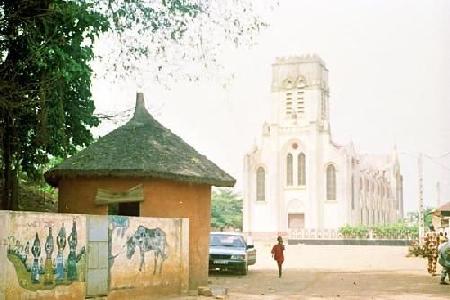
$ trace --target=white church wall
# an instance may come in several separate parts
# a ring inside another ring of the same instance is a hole
[[[315,206],[315,193],[316,189],[315,178],[315,161],[316,157],[315,136],[312,131],[299,128],[296,128],[292,133],[284,134],[279,137],[280,143],[280,154],[282,181],[281,199],[283,199],[285,210],[281,212],[284,220],[281,225],[280,230],[287,231],[288,227],[289,203],[294,200],[300,201],[304,208],[304,212],[297,212],[304,214],[304,228],[315,228],[317,221],[317,210]],[[305,154],[306,164],[306,184],[303,186],[297,186],[297,155],[301,152]],[[293,186],[286,186],[286,159],[288,153],[292,153],[294,157],[294,167]],[[291,148],[295,142],[298,147],[296,150]]]
[[[276,132],[276,127],[274,131],[270,132],[270,135],[263,138],[261,149],[252,155],[250,160],[253,162],[249,165],[248,172],[251,173],[245,177],[249,178],[247,185],[248,193],[246,194],[250,201],[247,201],[249,207],[244,212],[244,218],[247,219],[247,226],[245,226],[244,231],[249,229],[255,232],[276,232],[278,225],[278,217],[276,213],[279,209],[277,188],[273,183],[278,181],[277,152],[276,140],[273,137]],[[256,171],[258,167],[263,167],[265,171],[265,201],[256,201]]]
[[[327,201],[324,205],[324,220],[323,229],[335,229],[342,225],[342,206],[336,201]]]
[[[349,222],[348,202],[349,198],[347,193],[349,189],[348,168],[346,156],[343,148],[337,148],[329,142],[324,141],[323,156],[323,164],[321,168],[322,172],[324,193],[323,194],[324,207],[323,222],[323,226],[333,226],[331,228],[336,228],[337,224],[344,224]],[[326,169],[329,164],[333,164],[336,171],[336,200],[326,200]]]
[[[306,92],[307,97],[306,114],[306,120],[308,123],[312,122],[316,122],[318,118],[319,115],[320,117],[320,102],[322,95],[322,91],[319,89],[307,89]]]
[[[364,187],[361,190],[359,182],[362,175],[364,184],[366,178],[372,183],[377,173],[367,172],[367,167],[381,170],[378,164],[361,167],[355,159],[352,167],[352,158],[357,157],[353,145],[337,146],[332,143],[328,126],[323,125],[329,125],[327,71],[319,57],[305,57],[289,58],[277,60],[273,67],[271,94],[272,109],[269,122],[263,124],[262,137],[258,150],[249,154],[244,169],[245,175],[244,190],[244,228],[256,232],[285,232],[289,230],[289,213],[303,214],[302,221],[295,219],[296,225],[301,224],[308,229],[336,229],[345,224],[357,225],[363,223],[372,225],[379,211],[389,215],[389,221],[398,218],[398,212],[393,208],[394,200],[384,200],[385,210],[376,206],[376,196]],[[334,164],[336,171],[336,200],[326,200],[326,168],[329,163]],[[256,169],[263,165],[266,172],[265,201],[256,201]],[[300,151],[306,155],[306,185],[297,186],[297,156]],[[286,161],[288,152],[293,154],[293,186],[286,186],[287,176]],[[301,112],[295,117],[286,114],[286,101],[288,91],[292,100],[291,112]],[[297,99],[298,89],[302,89],[303,83],[307,84],[303,88],[304,114],[302,104]],[[352,174],[354,181],[354,204],[352,208]],[[292,149],[293,142],[297,143],[298,149]],[[289,80],[292,85],[286,86]],[[395,188],[391,192],[395,196]]]
[[[278,92],[273,92],[270,97],[271,101],[271,110],[270,117],[271,115],[270,123],[273,124],[279,124],[280,120],[284,119],[284,113],[283,106],[279,105],[280,99],[283,99],[285,94],[285,93],[280,91]]]
[[[243,163],[243,175],[244,173],[243,180],[243,231],[246,232],[252,231],[250,229],[250,220],[251,216],[249,212],[250,209],[251,211],[252,206],[250,196],[251,196],[250,191],[251,193],[250,189],[249,185],[250,185],[249,179],[250,175],[249,164],[249,156],[248,154],[244,156]]]

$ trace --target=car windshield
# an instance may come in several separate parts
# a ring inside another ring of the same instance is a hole
[[[245,243],[242,236],[236,235],[211,235],[210,238],[210,246],[216,246],[235,247],[245,247]]]

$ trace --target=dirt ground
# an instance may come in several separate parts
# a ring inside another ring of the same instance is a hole
[[[211,289],[218,291],[228,288],[228,299],[437,299],[450,299],[450,286],[439,285],[440,276],[432,277],[426,271],[426,259],[406,256],[408,247],[394,246],[324,246],[298,245],[286,246],[283,278],[278,278],[276,265],[270,255],[271,244],[259,242],[255,244],[257,251],[257,263],[249,268],[249,274],[245,276],[219,273],[210,274],[209,280]],[[166,299],[209,299],[203,296],[185,296]],[[440,265],[436,269],[440,273]]]

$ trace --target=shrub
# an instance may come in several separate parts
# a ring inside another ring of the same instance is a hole
[[[366,238],[369,236],[369,232],[372,231],[374,238],[383,239],[404,239],[413,240],[418,239],[418,226],[410,226],[404,223],[400,222],[399,223],[378,225],[370,227],[362,225],[352,226],[347,224],[344,226],[339,228],[339,233],[341,233],[344,238]]]

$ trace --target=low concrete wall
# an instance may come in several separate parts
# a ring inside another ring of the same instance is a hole
[[[372,239],[374,240],[364,239],[337,239],[333,240],[321,239],[288,239],[288,245],[306,244],[307,245],[372,245],[395,246],[405,246],[409,245],[411,241],[407,240],[378,240]]]
[[[92,283],[89,278],[98,277],[98,273],[91,277],[87,276],[99,262],[103,260],[104,270],[100,279],[107,283],[104,295],[109,299],[121,299],[125,297],[144,298],[162,294],[177,294],[187,291],[189,280],[189,219],[173,218],[135,218],[119,216],[92,216],[76,214],[61,214],[0,211],[0,299],[85,299],[87,289]],[[90,218],[102,218],[104,228],[93,228],[107,233],[104,243],[104,251],[98,251],[94,256],[92,242],[88,236]],[[153,269],[156,261],[157,267]]]

